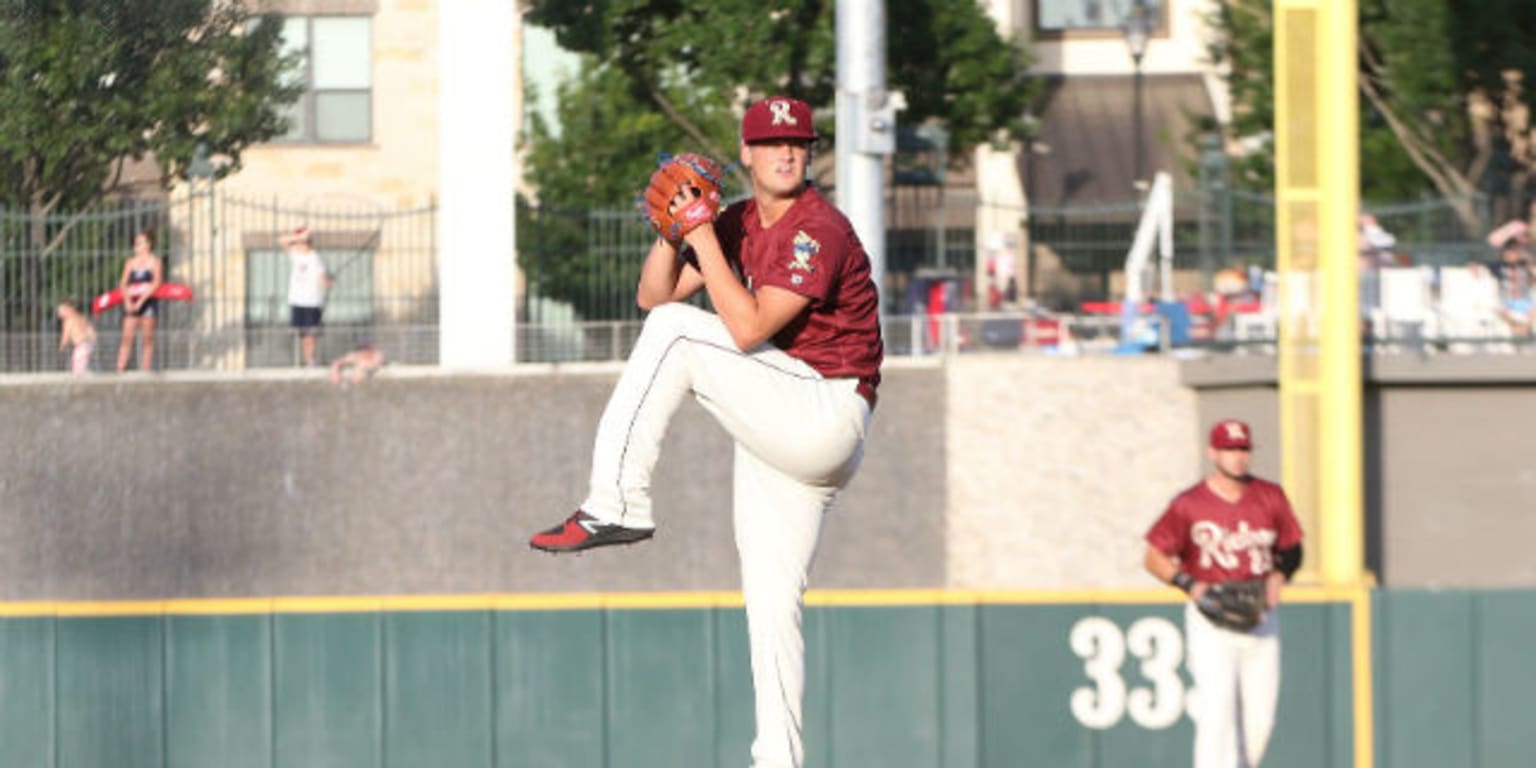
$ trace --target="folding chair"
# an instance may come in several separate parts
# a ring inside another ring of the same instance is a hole
[[[1410,342],[1416,347],[1436,335],[1437,318],[1433,310],[1432,283],[1434,270],[1429,267],[1396,267],[1377,270],[1378,300],[1370,315],[1373,338],[1381,350],[1400,351],[1404,348],[1402,342]]]
[[[1499,315],[1498,310],[1500,305],[1497,281],[1486,268],[1470,266],[1454,267],[1440,267],[1440,286],[1438,308],[1438,320],[1441,337],[1446,340],[1448,350],[1455,353],[1467,353],[1481,350],[1498,351],[1513,351],[1512,344],[1497,342],[1511,338],[1511,330]]]

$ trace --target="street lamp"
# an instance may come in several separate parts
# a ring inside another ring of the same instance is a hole
[[[1133,100],[1134,184],[1139,189],[1145,188],[1143,109],[1143,82],[1142,63],[1149,41],[1153,25],[1151,16],[1145,0],[1134,0],[1123,27],[1126,42],[1134,64]]]
[[[193,156],[189,162],[186,171],[190,192],[195,195],[207,190],[211,185],[212,180],[216,173],[216,168],[210,159],[208,145],[200,140],[195,147]]]

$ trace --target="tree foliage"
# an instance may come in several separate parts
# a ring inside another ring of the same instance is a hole
[[[1489,193],[1511,210],[1536,194],[1536,160],[1526,83],[1536,83],[1536,4],[1523,0],[1359,0],[1362,194],[1368,199],[1398,199],[1431,192],[1465,201],[1475,192]],[[1245,141],[1257,149],[1241,160],[1238,183],[1267,190],[1273,183],[1273,113],[1272,0],[1219,0],[1209,19],[1212,30],[1211,58],[1226,71],[1235,106],[1230,137]],[[1459,212],[1470,227],[1477,219],[1468,202]]]
[[[721,0],[613,0],[573,3],[563,0],[533,0],[527,21],[553,30],[561,46],[584,55],[583,73],[560,90],[558,132],[536,122],[529,138],[528,172],[543,204],[589,207],[626,204],[654,164],[656,152],[690,149],[734,161],[739,114],[746,101],[773,93],[801,97],[829,117],[836,86],[835,2],[831,0],[782,0],[768,4]],[[952,157],[983,140],[1021,138],[1026,130],[1022,118],[1035,90],[1027,76],[1028,55],[1019,43],[1002,38],[974,0],[888,0],[888,89],[905,91],[909,108],[898,116],[903,124],[942,120],[952,136]],[[821,119],[818,128],[825,136],[834,133],[831,119]]]
[[[1245,141],[1256,148],[1234,159],[1234,182],[1241,186],[1265,190],[1271,189],[1274,184],[1272,131],[1274,120],[1274,85],[1272,75],[1273,54],[1272,0],[1218,0],[1218,5],[1207,15],[1207,24],[1213,31],[1209,47],[1210,60],[1223,71],[1232,103],[1231,123],[1226,127],[1232,138]]]
[[[27,208],[37,213],[84,208],[117,190],[125,160],[154,156],[164,185],[185,172],[199,144],[225,160],[218,173],[238,171],[242,149],[280,135],[286,127],[278,110],[298,97],[300,86],[284,80],[284,70],[290,63],[280,54],[280,20],[275,16],[255,16],[242,3],[225,0],[0,0],[0,197],[0,204]]]

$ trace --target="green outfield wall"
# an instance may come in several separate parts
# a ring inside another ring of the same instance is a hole
[[[176,601],[165,603],[7,604],[0,625],[0,736],[6,765],[77,768],[389,766],[703,768],[744,764],[753,726],[744,614],[730,592],[603,595]],[[1184,669],[1180,606],[1163,593],[857,592],[812,593],[805,624],[809,671],[806,710],[808,765],[844,768],[1170,767],[1188,765],[1193,727],[1186,710],[1192,686]],[[1373,711],[1375,766],[1527,767],[1536,745],[1528,714],[1536,709],[1536,663],[1527,649],[1536,625],[1536,591],[1339,593],[1300,588],[1282,609],[1283,684],[1269,768],[1324,768],[1357,765],[1357,713]],[[1366,611],[1373,643],[1354,644],[1352,611]],[[1361,663],[1375,671],[1369,697],[1351,684]]]

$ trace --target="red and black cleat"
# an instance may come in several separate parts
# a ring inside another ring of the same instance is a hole
[[[530,541],[531,548],[555,553],[574,552],[597,547],[635,543],[652,537],[654,529],[629,528],[620,525],[603,523],[579,509],[562,523],[534,535]]]

